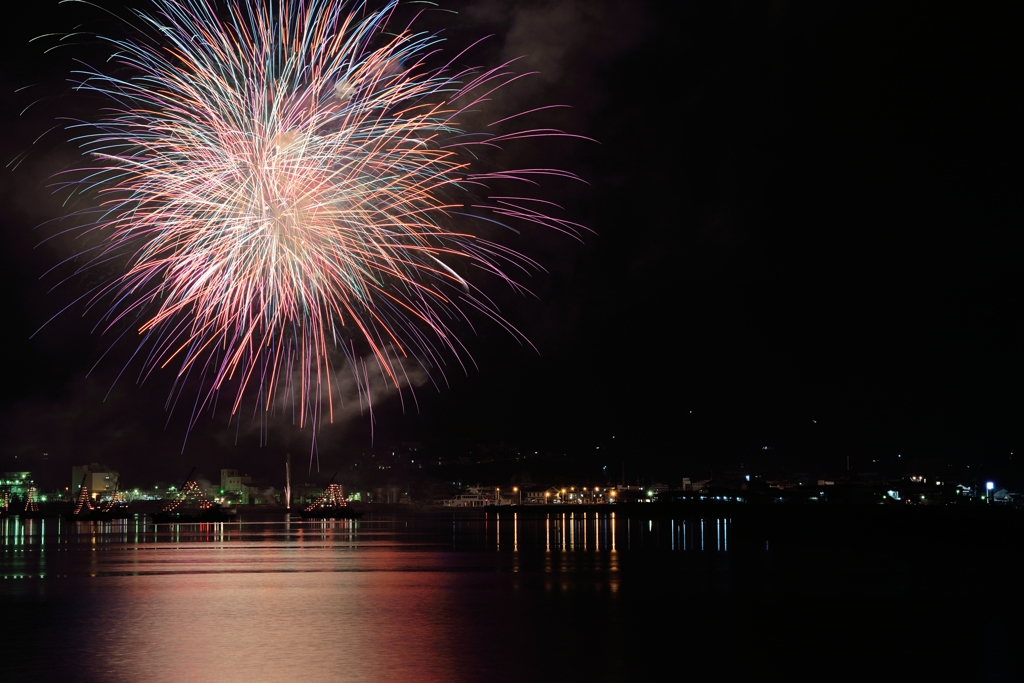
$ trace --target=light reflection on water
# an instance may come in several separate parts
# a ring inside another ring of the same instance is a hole
[[[140,517],[102,522],[69,522],[62,519],[22,520],[16,517],[0,519],[0,549],[4,553],[0,576],[10,578],[12,565],[38,563],[40,573],[46,570],[48,559],[62,552],[76,552],[86,548],[119,551],[173,550],[201,544],[204,551],[231,550],[231,557],[274,548],[288,553],[319,548],[337,550],[399,547],[406,550],[416,547],[492,552],[583,551],[600,553],[637,550],[655,550],[675,552],[728,552],[731,518],[662,519],[632,518],[613,513],[571,512],[524,516],[514,512],[407,517],[389,517],[360,520],[298,521],[279,516],[225,523],[155,525]],[[278,562],[260,562],[248,569],[254,571],[290,571]],[[121,564],[104,562],[106,573],[122,571]],[[239,566],[231,563],[224,570],[243,571]],[[26,553],[24,562],[15,561],[19,553]],[[302,555],[303,564],[311,558]],[[173,563],[169,556],[162,562]]]
[[[1015,672],[1015,648],[986,640],[1006,627],[999,617],[1024,605],[1016,568],[1009,563],[973,561],[978,552],[1019,536],[1016,522],[953,537],[972,552],[950,552],[948,518],[890,513],[873,519],[863,512],[816,517],[800,510],[781,510],[761,524],[764,511],[752,510],[743,517],[685,515],[656,517],[564,509],[533,511],[518,509],[500,513],[466,512],[385,516],[370,514],[358,521],[304,522],[268,515],[225,524],[153,525],[142,519],[83,524],[57,520],[0,519],[0,609],[6,628],[1,634],[0,681],[228,681],[615,681],[636,678],[651,660],[712,661],[731,668],[748,661],[756,676],[767,661],[798,673],[793,678],[815,678],[853,651],[877,652],[876,661],[897,661],[909,649],[940,662],[964,642]],[[949,629],[948,604],[1005,604],[1005,611]],[[878,620],[879,605],[900,604],[914,596],[920,619]],[[813,643],[818,662],[808,659],[807,643]]]
[[[730,524],[728,520],[647,520],[612,514],[557,512],[543,513],[457,511],[430,515],[378,516],[357,520],[303,522],[280,514],[227,523],[155,525],[142,517],[104,522],[70,522],[64,519],[0,519],[0,602],[24,627],[3,639],[5,649],[19,653],[0,670],[0,680],[301,681],[398,681],[517,680],[547,666],[557,654],[542,643],[558,640],[601,648],[608,638],[624,638],[622,589],[630,583],[620,555],[653,550],[657,556],[701,552],[689,540],[689,528]],[[620,670],[617,655],[603,662],[609,673]]]
[[[539,515],[511,512],[465,513],[304,522],[278,516],[215,524],[154,525],[142,518],[91,523],[10,518],[0,519],[0,605],[21,627],[0,640],[16,657],[5,660],[0,680],[87,681],[114,679],[156,681],[236,681],[523,680],[540,667],[556,666],[565,654],[587,655],[610,672],[626,672],[626,661],[607,639],[626,641],[642,630],[631,610],[641,605],[620,601],[623,591],[646,582],[667,557],[702,553],[690,530],[699,528],[712,537],[722,528],[722,542],[707,549],[725,556],[728,519],[647,520],[612,514],[561,512]],[[562,649],[549,652],[546,642],[562,641]],[[640,564],[622,563],[634,555]],[[555,678],[576,680],[572,673]]]

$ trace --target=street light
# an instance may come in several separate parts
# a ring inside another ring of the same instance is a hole
[[[994,482],[990,481],[986,483],[986,490],[987,492],[986,499],[988,503],[991,503],[992,493],[994,486]]]

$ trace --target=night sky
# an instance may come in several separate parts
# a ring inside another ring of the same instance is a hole
[[[483,318],[460,330],[478,367],[465,374],[453,363],[438,390],[427,382],[402,402],[393,394],[376,398],[372,443],[369,417],[350,405],[317,438],[320,463],[327,471],[353,453],[411,440],[455,450],[502,442],[526,450],[579,453],[679,473],[773,457],[825,469],[897,455],[926,464],[1009,463],[1009,453],[1021,448],[1020,278],[1022,202],[1020,56],[1017,22],[992,8],[933,2],[873,8],[860,3],[571,1],[484,0],[442,3],[460,14],[430,13],[423,25],[445,29],[454,49],[491,34],[473,60],[488,65],[523,54],[522,69],[541,72],[505,93],[518,108],[567,103],[544,122],[598,141],[543,143],[510,151],[510,164],[540,164],[572,170],[588,184],[549,183],[540,194],[565,206],[565,216],[594,230],[582,242],[534,228],[505,240],[549,269],[525,281],[539,299],[525,299],[494,283],[487,291],[537,348],[531,350]],[[89,283],[46,271],[75,252],[71,236],[39,244],[67,223],[45,225],[64,211],[46,186],[53,174],[74,164],[76,151],[60,128],[34,141],[63,117],[93,119],[99,102],[70,92],[67,79],[76,58],[98,65],[105,51],[93,41],[44,54],[54,40],[28,41],[41,34],[74,30],[117,31],[117,25],[91,9],[46,2],[24,3],[6,30],[0,71],[3,162],[30,153],[17,168],[0,170],[5,359],[0,385],[3,466],[47,451],[60,476],[74,463],[106,461],[131,482],[180,479],[193,464],[212,472],[224,466],[276,474],[285,452],[308,458],[312,436],[276,416],[262,434],[249,413],[237,430],[224,411],[199,421],[183,450],[188,411],[168,416],[164,406],[174,376],[170,367],[137,386],[137,365],[114,383],[134,346],[119,344],[86,376],[114,340],[91,330],[99,316],[71,303]]]

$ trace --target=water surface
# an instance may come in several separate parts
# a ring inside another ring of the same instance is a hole
[[[243,517],[241,523],[155,526],[140,518],[110,523],[70,523],[63,520],[0,520],[0,600],[4,621],[2,681],[412,681],[629,680],[667,665],[681,672],[707,668],[753,673],[782,665],[799,679],[858,653],[844,669],[869,671],[868,660],[941,658],[969,672],[1016,670],[1014,622],[1003,610],[984,610],[978,602],[1002,598],[1003,607],[1019,605],[1019,591],[1000,589],[1002,579],[956,553],[957,542],[894,545],[887,539],[826,544],[776,533],[728,516],[649,516],[561,512],[539,514],[491,513],[368,516],[358,521],[300,522],[280,514]]]

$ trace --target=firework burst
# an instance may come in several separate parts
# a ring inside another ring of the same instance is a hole
[[[203,0],[156,0],[156,10],[135,17],[149,39],[109,41],[114,49],[109,67],[78,72],[77,87],[101,94],[110,104],[102,120],[73,126],[91,162],[71,187],[100,196],[99,212],[86,229],[102,235],[84,269],[115,262],[125,267],[86,295],[87,307],[101,309],[104,330],[123,328],[141,335],[137,354],[145,358],[142,376],[171,364],[178,369],[172,405],[190,376],[201,385],[189,425],[227,389],[235,414],[247,394],[268,412],[282,396],[290,400],[300,425],[331,418],[338,366],[345,362],[368,400],[371,369],[401,390],[409,361],[442,374],[446,359],[469,357],[455,330],[472,312],[484,314],[519,336],[465,274],[475,267],[520,290],[508,272],[538,268],[530,259],[479,234],[479,222],[527,221],[577,236],[580,226],[546,214],[546,201],[492,195],[493,184],[572,174],[552,169],[482,170],[476,149],[522,138],[564,134],[552,128],[476,134],[462,129],[462,121],[494,92],[519,77],[509,68],[465,69],[440,61],[440,37],[397,24],[395,1],[377,10],[339,0],[280,0],[275,5],[247,2],[218,7]]]

